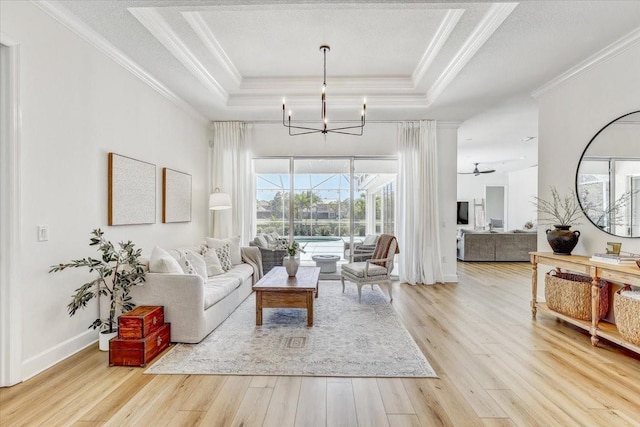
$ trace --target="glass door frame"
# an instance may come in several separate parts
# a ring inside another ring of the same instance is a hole
[[[294,181],[293,176],[295,173],[295,161],[308,159],[313,160],[349,160],[349,240],[349,244],[352,249],[354,242],[355,218],[355,202],[354,198],[355,194],[355,182],[354,178],[355,170],[355,162],[362,160],[382,160],[397,161],[399,157],[390,155],[370,156],[321,155],[307,155],[299,156],[276,155],[272,156],[260,156],[252,157],[252,162],[258,160],[266,160],[279,159],[284,160],[288,159],[289,163],[289,241],[293,241],[294,235],[294,203],[292,202],[294,195]],[[252,196],[253,202],[252,215],[255,215],[257,208],[255,194]],[[257,225],[252,219],[253,227],[252,233],[256,235],[257,229]],[[351,253],[349,263],[354,258]],[[256,174],[254,170],[253,180]],[[393,209],[397,209],[396,205]],[[371,214],[375,215],[375,211]]]

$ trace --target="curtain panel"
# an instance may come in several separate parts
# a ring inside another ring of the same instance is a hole
[[[251,224],[252,194],[251,189],[253,185],[251,181],[249,144],[251,125],[240,122],[213,122],[210,127],[212,135],[210,142],[210,191],[214,192],[217,187],[221,192],[229,194],[231,198],[232,208],[227,210],[211,211],[210,236],[221,238],[237,236],[241,236],[241,243],[247,243],[250,236]]]
[[[398,127],[399,170],[398,183],[398,238],[400,249],[399,266],[399,281],[411,284],[431,284],[444,282],[440,245],[438,187],[438,168],[436,122],[431,120],[416,122],[402,122]]]

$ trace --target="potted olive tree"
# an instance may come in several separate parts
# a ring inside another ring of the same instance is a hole
[[[130,287],[144,282],[144,271],[139,259],[141,255],[141,249],[136,249],[131,241],[120,242],[117,249],[112,243],[104,238],[104,233],[99,229],[94,229],[91,234],[90,246],[97,246],[101,256],[97,258],[88,257],[74,260],[68,263],[51,266],[50,273],[61,271],[67,268],[88,268],[90,272],[95,272],[98,276],[76,289],[71,301],[67,307],[69,315],[73,316],[79,309],[86,307],[88,302],[100,295],[109,298],[109,309],[107,317],[97,319],[88,327],[95,329],[100,328],[100,350],[108,351],[108,342],[117,332],[117,316],[121,313],[131,310],[134,306],[129,295]]]

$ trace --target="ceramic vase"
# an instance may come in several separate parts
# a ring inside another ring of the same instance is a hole
[[[573,231],[569,230],[571,226],[565,226],[556,225],[554,230],[546,229],[547,240],[553,250],[554,254],[563,255],[570,255],[575,246],[577,245],[580,234],[578,230]]]
[[[299,260],[296,256],[288,256],[284,257],[283,264],[287,272],[288,276],[292,277],[295,276],[298,270],[299,264]]]

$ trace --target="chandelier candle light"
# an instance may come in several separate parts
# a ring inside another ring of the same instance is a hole
[[[366,118],[366,98],[364,99],[361,114],[360,121],[356,124],[333,128],[328,128],[328,121],[326,111],[326,55],[330,48],[328,45],[322,45],[319,50],[323,52],[324,60],[324,69],[322,90],[321,97],[321,127],[317,128],[297,125],[292,120],[292,111],[288,109],[288,121],[285,117],[286,107],[285,98],[283,98],[282,109],[283,125],[289,129],[289,135],[293,136],[316,133],[321,133],[325,135],[328,133],[337,133],[358,136],[362,136]],[[292,129],[301,131],[292,134]]]

